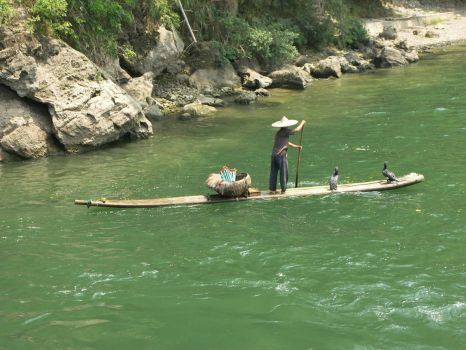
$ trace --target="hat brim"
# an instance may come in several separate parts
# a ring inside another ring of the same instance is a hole
[[[287,120],[286,122],[278,121],[272,124],[272,127],[279,128],[291,126],[295,125],[299,122],[296,120]]]

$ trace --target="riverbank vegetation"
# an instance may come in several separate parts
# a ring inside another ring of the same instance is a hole
[[[200,0],[182,0],[198,40],[215,42],[226,60],[234,60],[245,57],[255,57],[271,65],[278,65],[291,61],[297,56],[298,50],[306,48],[317,48],[330,45],[341,47],[365,40],[366,33],[359,19],[357,9],[368,8],[364,5],[375,2],[366,0],[314,0],[310,1],[298,0],[258,0],[254,1],[236,0],[206,1]],[[36,32],[60,37],[76,48],[91,56],[124,54],[131,55],[131,48],[123,38],[125,30],[140,24],[146,26],[148,32],[159,25],[178,28],[183,34],[186,27],[182,24],[179,6],[177,0],[19,0],[28,11],[30,28]],[[0,0],[0,6],[8,7],[8,0]],[[372,9],[380,8],[382,3],[376,2],[379,6],[370,5]]]
[[[317,49],[330,46],[341,47],[352,46],[367,39],[367,34],[360,20],[361,17],[380,16],[388,14],[386,5],[395,2],[382,0],[220,0],[213,1],[198,0],[182,0],[183,4],[198,40],[213,42],[220,50],[224,58],[231,61],[247,57],[253,57],[270,66],[276,66],[292,61],[300,50]],[[177,0],[18,0],[28,11],[30,29],[36,32],[60,37],[95,60],[100,56],[115,56],[119,54],[129,58],[133,53],[131,46],[125,38],[125,32],[137,26],[144,26],[149,36],[158,25],[179,29],[185,36],[189,40]],[[9,0],[0,0],[0,24],[8,19],[16,2]],[[431,0],[423,0],[418,3],[436,3]]]

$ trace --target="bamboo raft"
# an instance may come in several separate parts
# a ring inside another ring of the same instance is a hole
[[[285,194],[270,194],[269,191],[262,191],[250,189],[249,196],[234,198],[223,197],[219,195],[204,195],[173,197],[153,199],[125,200],[75,200],[75,205],[81,205],[101,207],[128,208],[143,208],[184,205],[210,204],[228,202],[253,200],[294,197],[324,195],[335,193],[365,192],[374,191],[382,191],[396,189],[416,184],[424,181],[424,176],[416,173],[411,173],[398,178],[399,181],[390,183],[385,180],[372,181],[368,182],[343,184],[339,185],[337,191],[331,191],[328,186],[315,186],[295,188],[288,188]]]

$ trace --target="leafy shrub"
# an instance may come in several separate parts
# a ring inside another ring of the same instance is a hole
[[[128,44],[124,44],[119,47],[119,54],[124,57],[127,61],[131,61],[137,57],[137,55],[132,47]]]
[[[9,19],[13,12],[8,0],[0,0],[0,26],[6,23]]]
[[[231,61],[247,57],[250,58],[257,58],[270,67],[279,66],[292,60],[297,56],[298,52],[294,44],[294,40],[300,35],[279,24],[275,24],[267,26],[259,22],[254,25],[248,24],[245,20],[238,17],[225,17],[222,22],[222,27],[220,39],[222,47],[222,51],[226,58]]]
[[[256,57],[268,66],[277,66],[293,60],[298,53],[297,48],[318,47],[329,45],[347,46],[366,40],[367,34],[360,21],[351,15],[352,8],[367,7],[374,2],[373,8],[380,8],[382,0],[210,0],[182,0],[183,4],[198,40],[217,42],[225,59],[234,60],[245,57]],[[158,24],[185,30],[185,26],[180,26],[180,11],[176,0],[16,0],[31,9],[30,25],[35,31],[50,34],[55,34],[95,59],[100,56],[121,54],[129,58],[133,57],[134,51],[130,46],[118,45],[118,41],[125,42],[121,35],[125,28],[139,28],[142,23],[150,33]],[[8,17],[10,0],[0,0],[0,24]],[[139,24],[134,25],[135,15]]]
[[[343,42],[339,44],[342,46],[354,46],[354,44],[367,42],[368,38],[368,34],[367,31],[361,22],[361,21],[353,17],[350,17],[346,19],[343,31]]]
[[[178,28],[180,24],[180,18],[178,14],[174,10],[174,5],[175,5],[173,0],[150,0],[150,13],[152,17],[159,20],[159,22],[167,27],[171,27]]]
[[[34,31],[44,34],[61,33],[66,33],[72,30],[71,23],[63,19],[67,15],[68,5],[67,0],[36,0],[31,10],[32,16],[29,21],[30,28]]]
[[[134,8],[139,3],[135,0],[70,0],[70,11],[69,15],[71,19],[75,33],[76,35],[64,37],[64,39],[71,43],[77,48],[87,53],[94,59],[98,61],[107,55],[116,56],[119,51],[119,46],[117,42],[118,36],[122,31],[124,26],[133,22],[133,12]],[[132,49],[123,48],[123,52],[131,56]]]

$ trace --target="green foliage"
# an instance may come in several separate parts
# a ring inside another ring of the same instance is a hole
[[[68,21],[64,20],[66,16],[68,8],[68,4],[67,0],[36,0],[31,10],[32,17],[29,20],[29,25],[32,31],[44,34],[58,33],[67,33],[72,30],[71,25]]]
[[[380,9],[382,0],[212,0],[182,0],[191,24],[199,41],[217,41],[225,59],[232,60],[247,57],[256,57],[268,66],[276,66],[292,61],[298,54],[297,48],[318,47],[329,45],[336,45],[342,47],[366,40],[367,35],[360,21],[352,15],[355,9],[368,8]],[[180,26],[180,11],[176,0],[16,0],[28,5],[31,15],[29,21],[31,28],[37,32],[59,36],[78,49],[95,58],[100,56],[120,54],[128,60],[133,59],[136,54],[133,48],[122,40],[125,29],[132,28],[142,29],[150,33],[160,24],[186,31],[186,26]],[[0,22],[8,15],[9,0],[0,0]]]
[[[294,44],[294,40],[300,35],[279,24],[265,25],[259,22],[252,25],[248,24],[245,20],[238,17],[226,17],[221,22],[221,27],[219,39],[221,43],[221,49],[225,57],[231,61],[247,57],[250,58],[256,57],[265,64],[271,66],[277,66],[291,61],[297,56],[298,52]]]
[[[368,38],[368,34],[360,20],[351,15],[351,7],[348,6],[347,1],[343,0],[327,0],[325,4],[325,8],[327,15],[327,21],[325,25],[328,30],[328,34],[324,39],[323,45],[333,44],[341,47],[352,46],[360,42],[365,42]]]
[[[393,15],[393,10],[383,5],[389,1],[379,0],[346,0],[345,2],[350,14],[350,15],[358,17],[369,18],[373,18]]]
[[[361,22],[361,21],[353,17],[350,17],[345,20],[345,24],[343,28],[343,35],[344,41],[339,45],[344,46],[353,46],[358,43],[365,43],[368,39],[368,35],[367,31]]]
[[[118,34],[121,32],[123,24],[129,23],[133,20],[132,9],[136,2],[132,0],[69,0],[72,4],[70,7],[70,15],[76,35],[77,40],[73,41],[75,46],[83,50],[96,56],[107,53],[107,54],[116,55],[118,50],[117,39]]]
[[[137,55],[132,47],[128,44],[125,44],[119,47],[119,54],[124,57],[127,61],[131,61],[137,57]]]
[[[9,19],[13,12],[13,10],[8,0],[0,0],[0,26],[8,22]]]
[[[159,20],[159,22],[167,27],[171,27],[178,28],[180,24],[180,18],[178,14],[174,10],[175,6],[175,2],[172,0],[150,0],[150,15],[154,18]]]

